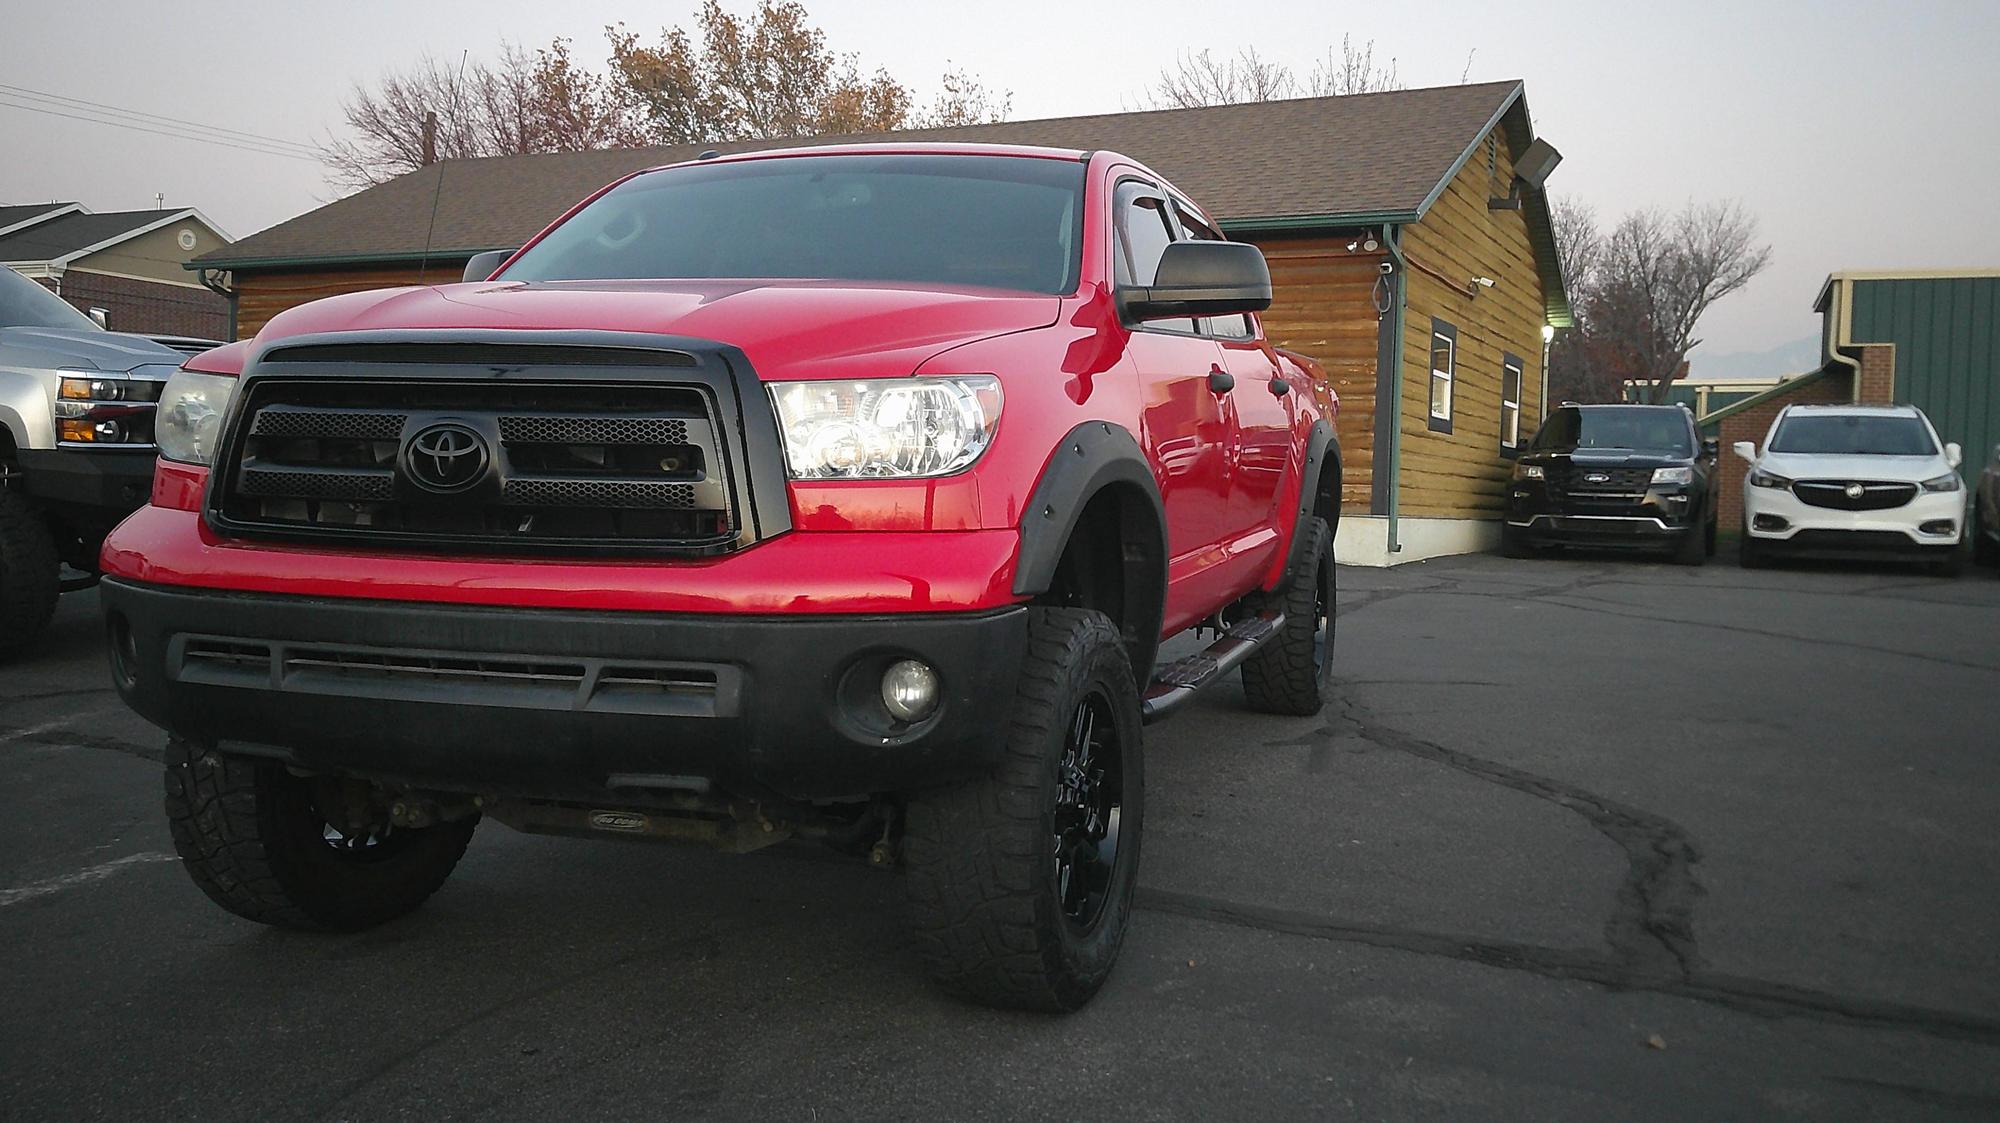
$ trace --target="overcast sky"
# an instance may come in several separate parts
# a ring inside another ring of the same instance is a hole
[[[1710,313],[1700,354],[1766,350],[1819,330],[1809,306],[1825,273],[1840,268],[2000,266],[2000,224],[1991,217],[2000,165],[2000,2],[1989,0],[1683,2],[1657,5],[1471,0],[1386,5],[1280,0],[1160,1],[1143,5],[1034,0],[975,5],[806,0],[833,45],[924,89],[950,64],[1011,92],[1016,120],[1130,109],[1151,78],[1182,49],[1251,47],[1304,71],[1346,32],[1395,60],[1408,86],[1457,83],[1467,64],[1473,81],[1524,78],[1537,131],[1566,154],[1550,190],[1589,201],[1605,219],[1635,207],[1738,197],[1759,217],[1776,259],[1764,276]],[[662,25],[691,22],[694,0],[647,4],[570,0],[349,0],[318,4],[97,0],[85,7],[0,0],[0,83],[293,141],[317,141],[335,129],[348,88],[421,55],[491,54],[502,37],[533,46],[566,35],[588,61],[603,57],[602,27],[622,21],[648,35]],[[314,162],[172,139],[0,105],[0,203],[75,198],[98,210],[150,207],[161,192],[169,205],[193,205],[240,238],[334,197]]]

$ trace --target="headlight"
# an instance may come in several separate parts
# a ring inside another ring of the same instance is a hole
[[[150,414],[162,388],[158,382],[125,378],[90,370],[62,370],[53,411],[59,441],[67,443],[121,444],[146,444],[152,441]]]
[[[990,444],[1001,408],[1001,389],[996,377],[981,375],[854,382],[844,381],[773,383],[768,387],[781,427],[790,476],[795,479],[909,478],[949,475],[972,465]]]
[[[1687,485],[1692,483],[1694,476],[1692,467],[1662,467],[1654,469],[1650,482],[1655,485]]]
[[[1748,481],[1752,486],[1764,488],[1779,489],[1789,489],[1792,483],[1790,479],[1775,474],[1762,469],[1754,469],[1749,473]]]
[[[1538,480],[1545,480],[1545,469],[1538,465],[1517,463],[1514,470],[1514,476],[1519,479]]]
[[[205,465],[213,461],[224,415],[230,398],[236,388],[237,378],[182,369],[174,374],[166,384],[160,403],[156,423],[156,440],[162,455],[170,459]]]
[[[1958,474],[1954,471],[1923,481],[1921,487],[1925,492],[1942,493],[1955,492],[1962,488],[1962,482]]]

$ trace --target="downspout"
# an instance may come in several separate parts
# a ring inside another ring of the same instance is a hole
[[[1839,287],[1836,297],[1833,330],[1827,334],[1826,359],[1831,363],[1840,363],[1850,369],[1850,400],[1859,403],[1862,390],[1860,361],[1844,354],[1840,348],[1850,346],[1852,295],[1853,280],[1839,277],[1835,282]]]
[[[1408,264],[1398,244],[1399,227],[1393,224],[1383,224],[1383,242],[1395,266],[1390,279],[1392,289],[1390,318],[1393,343],[1390,378],[1390,412],[1393,422],[1387,435],[1389,480],[1386,509],[1387,551],[1391,555],[1400,552],[1399,531],[1401,402],[1403,389],[1404,354],[1407,348],[1404,330],[1407,290],[1405,278]],[[1375,437],[1379,441],[1385,436],[1378,432]]]

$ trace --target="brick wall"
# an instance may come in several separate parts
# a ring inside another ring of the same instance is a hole
[[[1861,356],[1860,388],[1855,400],[1861,404],[1878,405],[1895,405],[1895,347],[1891,344],[1874,344],[1860,346]]]
[[[1719,424],[1720,453],[1717,472],[1718,500],[1718,529],[1725,531],[1737,530],[1742,524],[1742,487],[1749,465],[1732,451],[1736,441],[1750,441],[1761,448],[1777,415],[1786,405],[1802,403],[1844,403],[1852,400],[1851,377],[1840,368],[1802,386],[1723,419]],[[1871,347],[1869,351],[1885,351],[1889,348]]]
[[[66,301],[86,313],[92,306],[106,309],[111,330],[144,334],[170,334],[220,340],[228,339],[228,303],[223,297],[203,289],[83,272],[72,269],[62,277],[59,292]],[[57,284],[46,278],[38,280],[46,287],[56,291]]]

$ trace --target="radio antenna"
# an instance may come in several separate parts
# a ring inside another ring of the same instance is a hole
[[[431,249],[437,215],[441,198],[445,167],[445,159],[441,158],[437,160],[437,171],[432,205],[428,222],[424,246],[420,259],[418,283],[422,284],[427,271],[428,256]],[[470,49],[462,50],[461,63],[453,88],[453,120],[462,123],[462,86],[464,70]]]

